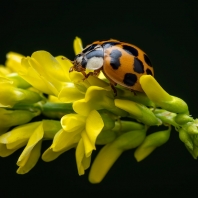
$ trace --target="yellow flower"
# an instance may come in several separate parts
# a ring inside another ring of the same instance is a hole
[[[95,144],[97,136],[98,136],[102,129],[104,125],[103,121],[99,113],[95,110],[92,110],[87,117],[76,114],[69,114],[62,117],[61,122],[62,128],[54,137],[52,145],[45,152],[42,156],[43,161],[49,161],[53,160],[59,156],[59,155],[68,150],[76,147],[76,161],[79,175],[80,175],[84,174],[84,170],[85,170],[89,167],[92,151],[96,149]]]
[[[12,72],[11,71],[10,69],[5,67],[6,66],[0,65],[0,76],[4,77]]]
[[[82,41],[79,37],[77,37],[74,39],[73,48],[74,46],[74,51],[76,55],[82,52],[83,48]]]
[[[12,107],[16,104],[23,103],[35,103],[43,99],[41,97],[38,93],[32,91],[19,88],[18,88],[14,86],[12,81],[6,78],[2,77],[0,77],[0,93],[1,91],[0,98],[0,107]]]
[[[13,126],[20,125],[24,124],[30,121],[31,119],[40,114],[40,111],[36,111],[20,110],[12,110],[1,108],[0,109],[0,117],[1,121],[0,128],[0,134],[5,133],[9,128]]]
[[[5,64],[6,68],[7,68],[11,71],[13,72],[17,72],[19,67],[21,67],[21,60],[24,56],[18,53],[14,52],[11,52],[7,53],[6,57],[7,59]]]
[[[45,121],[34,122],[19,126],[4,134],[0,136],[0,155],[1,157],[5,157],[11,154],[20,148],[26,145],[22,153],[18,159],[17,164],[19,167],[17,171],[18,174],[24,174],[28,172],[34,167],[38,160],[40,156],[41,143],[43,138],[48,139],[52,139],[57,131],[60,129],[60,123],[57,121],[53,121],[43,120]]]
[[[57,96],[61,90],[64,86],[69,86],[67,82],[70,81],[69,78],[69,69],[72,65],[70,61],[66,60],[62,60],[62,56],[60,56],[56,58],[54,57],[49,53],[45,51],[38,51],[33,53],[31,57],[27,57],[22,59],[21,64],[17,71],[22,78],[24,79],[34,87],[43,92],[49,94]]]

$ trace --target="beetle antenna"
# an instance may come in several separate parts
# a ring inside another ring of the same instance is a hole
[[[67,60],[71,62],[73,65],[74,63],[74,61],[72,61],[69,59],[65,57],[62,57],[62,60]]]

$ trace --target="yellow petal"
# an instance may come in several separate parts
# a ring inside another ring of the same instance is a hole
[[[2,157],[6,157],[10,155],[15,152],[18,148],[16,149],[8,149],[6,146],[6,144],[0,144],[0,156]]]
[[[69,114],[64,116],[63,116],[61,120],[61,124],[63,129],[68,132],[71,132],[79,130],[82,131],[85,125],[85,123],[86,117],[76,114]]]
[[[52,147],[49,148],[43,153],[42,158],[43,161],[48,162],[52,161],[59,157],[60,155],[68,150],[70,150],[72,148],[76,147],[76,144],[73,144],[75,145],[71,145],[70,147],[65,148],[65,149],[58,152],[53,151]]]
[[[63,76],[62,75],[63,79],[61,80],[65,81],[71,82],[69,81],[71,81],[69,75],[69,71],[70,69],[73,65],[71,61],[65,57],[63,56],[58,56],[54,58],[58,61],[58,62],[63,72],[62,74]]]
[[[16,143],[16,146],[22,142],[26,142],[34,131],[40,124],[40,122],[35,122],[31,123],[25,124],[24,125],[16,127],[12,130],[11,131],[4,134],[0,136],[0,143],[8,144],[15,143]]]
[[[38,142],[42,139],[44,134],[43,127],[43,123],[40,123],[40,124],[35,130],[31,136],[28,142],[28,143],[20,156],[17,162],[17,165],[20,166],[24,166],[26,163],[33,149]]]
[[[0,65],[0,76],[3,76],[4,77],[11,73],[11,70],[10,69],[5,67],[6,66]]]
[[[26,145],[27,143],[27,141],[21,140],[18,141],[6,144],[7,149],[11,150],[16,149],[16,150]]]
[[[84,144],[85,156],[88,157],[93,153],[91,152],[97,148],[94,147],[96,146],[92,144],[85,130],[81,133],[82,139]]]
[[[20,76],[24,79],[30,84],[36,88],[44,93],[50,94],[53,95],[57,94],[57,90],[55,94],[52,90],[51,90],[49,85],[44,81],[43,80],[37,71],[31,66],[29,62],[30,58],[31,57],[26,57],[28,58],[23,58],[21,62],[22,67],[18,69],[18,72]]]
[[[27,160],[26,159],[26,163],[19,167],[17,171],[18,174],[24,174],[30,171],[36,164],[40,156],[41,146],[42,141],[39,141],[34,147],[31,152]]]
[[[24,56],[20,54],[14,52],[10,52],[6,54],[7,59],[5,64],[7,68],[8,67],[11,71],[16,72],[17,72],[18,68],[21,67],[21,60]]]
[[[92,110],[88,116],[86,120],[86,132],[90,141],[92,145],[93,149],[95,149],[95,145],[96,139],[100,133],[103,127],[104,127],[104,123],[100,115],[96,110]]]
[[[69,148],[75,144],[80,140],[81,136],[80,137],[81,131],[74,131],[70,133],[67,132],[62,129],[55,135],[52,145],[51,144],[51,148],[52,148],[54,152],[59,152],[61,151]]]
[[[95,86],[90,86],[87,90],[85,97],[85,98],[74,102],[73,105],[73,107],[74,111],[81,115],[86,116],[93,110],[95,109],[96,110],[106,109],[111,112],[117,115],[122,116],[127,116],[128,114],[127,112],[116,107],[114,103],[114,98],[113,93],[112,91],[101,87]]]
[[[60,92],[58,96],[58,98],[61,102],[70,103],[80,99],[84,98],[84,94],[80,92],[78,88],[72,83],[66,83],[66,86],[64,87],[63,88]]]
[[[81,139],[78,144],[76,150],[76,160],[78,172],[79,175],[83,175],[84,173],[84,169],[85,171],[88,167],[89,169],[91,159],[91,155],[88,157],[85,156],[85,152],[84,147],[83,140]]]
[[[58,86],[61,81],[64,82],[70,79],[68,77],[69,74],[69,69],[67,64],[68,62],[62,59],[61,61],[60,57],[54,58],[49,52],[40,50],[42,51],[37,51],[32,54],[30,61],[31,65],[38,73],[49,81],[54,84],[54,82]],[[61,62],[61,64],[58,63]],[[67,69],[68,71],[66,71]]]
[[[91,159],[91,155],[88,157],[84,157],[82,161],[82,165],[84,169],[85,170],[89,168],[90,167]]]
[[[39,75],[41,79],[54,94],[55,95],[59,94],[58,93],[62,88],[62,82],[59,81],[58,79],[59,79],[55,71],[53,71],[54,73],[54,77],[51,70],[50,72],[50,68],[52,71],[53,63],[51,60],[47,60],[47,59],[42,60],[42,58],[36,56],[42,56],[43,54],[44,58],[46,54],[44,53],[41,54],[36,52],[34,53],[33,53],[31,58],[29,58],[29,64],[30,64],[32,68],[34,68]],[[49,59],[51,58],[49,57],[48,57]],[[49,69],[47,69],[48,67]],[[39,60],[36,60],[37,59]]]
[[[74,50],[76,55],[82,52],[83,48],[82,44],[82,40],[78,37],[76,37],[73,44]]]

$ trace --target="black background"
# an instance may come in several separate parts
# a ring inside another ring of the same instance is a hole
[[[155,68],[155,76],[159,83],[171,94],[179,97],[186,101],[194,118],[198,117],[198,109],[197,105],[198,97],[197,87],[198,81],[197,47],[198,43],[198,0],[174,0],[170,1],[160,0],[136,0],[120,1],[102,0],[98,1],[90,0],[53,0],[38,1],[26,0],[0,1],[0,63],[4,64],[6,52],[13,51],[26,55],[31,55],[34,51],[43,49],[48,51],[53,55],[64,55],[73,60],[74,55],[73,48],[73,39],[77,36],[81,37],[85,46],[96,40],[113,38],[137,45],[148,54]],[[171,138],[168,143],[158,149],[146,159],[137,164],[133,156],[133,151],[128,151],[124,153],[111,169],[101,184],[93,185],[88,182],[88,170],[84,176],[78,176],[76,167],[74,150],[69,151],[51,163],[46,163],[40,160],[35,167],[28,174],[20,176],[15,173],[17,168],[16,162],[22,150],[18,151],[8,158],[0,158],[0,197],[26,197],[47,196],[55,193],[56,197],[74,197],[78,196],[96,197],[101,196],[106,197],[118,195],[125,197],[142,197],[153,195],[160,197],[164,195],[196,195],[197,191],[198,167],[198,162],[193,159],[179,139],[176,131],[172,130]],[[43,151],[51,144],[46,142],[43,146]]]

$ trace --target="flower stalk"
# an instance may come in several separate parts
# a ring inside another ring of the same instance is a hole
[[[23,151],[19,157],[17,163],[18,167],[17,174],[24,174],[30,171],[36,164],[40,156],[46,163],[54,160],[65,152],[71,149],[75,149],[75,155],[77,167],[79,175],[83,175],[90,166],[92,152],[97,149],[97,145],[104,145],[94,160],[90,170],[89,179],[90,183],[97,183],[101,182],[109,170],[124,151],[129,150],[134,153],[135,159],[139,162],[146,158],[158,147],[163,145],[169,140],[172,127],[178,132],[178,136],[192,156],[197,160],[198,154],[198,120],[189,115],[189,111],[186,102],[179,98],[171,95],[162,88],[155,78],[149,75],[144,75],[140,77],[140,83],[144,93],[137,92],[135,93],[120,86],[116,86],[117,95],[115,95],[108,81],[102,73],[97,77],[91,75],[85,79],[81,73],[75,71],[69,72],[73,64],[66,57],[62,56],[53,57],[49,52],[43,51],[35,51],[30,58],[13,52],[7,53],[7,60],[4,67],[0,66],[0,157],[7,157],[20,148],[24,147]],[[81,39],[77,37],[74,42],[74,49],[76,54],[80,53],[83,49]],[[147,133],[148,129],[154,126],[166,126],[165,131],[158,130],[150,134]],[[41,154],[42,142],[46,140],[52,141],[50,147]]]

